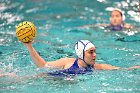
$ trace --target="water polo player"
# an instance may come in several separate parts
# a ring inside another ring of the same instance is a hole
[[[113,66],[108,64],[98,64],[95,62],[96,56],[96,50],[95,45],[90,42],[91,41],[85,40],[80,40],[78,41],[77,41],[75,45],[75,49],[77,57],[75,58],[62,58],[55,61],[47,62],[40,56],[32,46],[32,42],[28,43],[24,43],[24,44],[27,48],[31,56],[31,57],[35,63],[38,67],[52,68],[56,68],[59,69],[57,68],[61,69],[56,72],[59,72],[67,74],[83,74],[88,72],[92,72],[94,69],[101,70],[109,70],[120,69],[120,67]],[[129,68],[127,69],[140,68],[140,66],[136,66],[132,67]],[[49,74],[56,75],[60,73],[54,74],[55,73],[51,73]]]

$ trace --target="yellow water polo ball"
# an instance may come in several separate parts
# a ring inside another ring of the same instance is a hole
[[[35,39],[36,33],[36,28],[34,24],[31,22],[25,21],[21,23],[19,23],[16,27],[16,35],[21,42],[26,43],[33,41],[34,37]]]

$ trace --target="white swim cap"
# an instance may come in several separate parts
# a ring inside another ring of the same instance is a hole
[[[76,54],[78,57],[79,58],[83,60],[84,60],[84,52],[89,49],[93,47],[95,47],[90,41],[86,40],[78,40],[80,41],[76,42],[75,47]]]

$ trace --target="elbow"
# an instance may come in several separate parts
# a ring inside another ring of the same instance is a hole
[[[37,64],[37,67],[41,68],[45,67],[46,63],[41,63],[43,64]]]

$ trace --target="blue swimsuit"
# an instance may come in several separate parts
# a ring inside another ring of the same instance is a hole
[[[123,25],[115,25],[115,26],[111,24],[110,25],[105,28],[107,28],[114,31],[119,31],[123,29],[124,28]]]
[[[65,76],[74,75],[72,76],[79,74],[84,74],[90,72],[94,71],[92,70],[94,69],[90,66],[89,66],[85,68],[79,68],[78,64],[77,61],[78,63],[78,58],[77,58],[74,63],[71,67],[67,69],[61,70],[55,72],[49,73],[48,74],[52,76]]]

